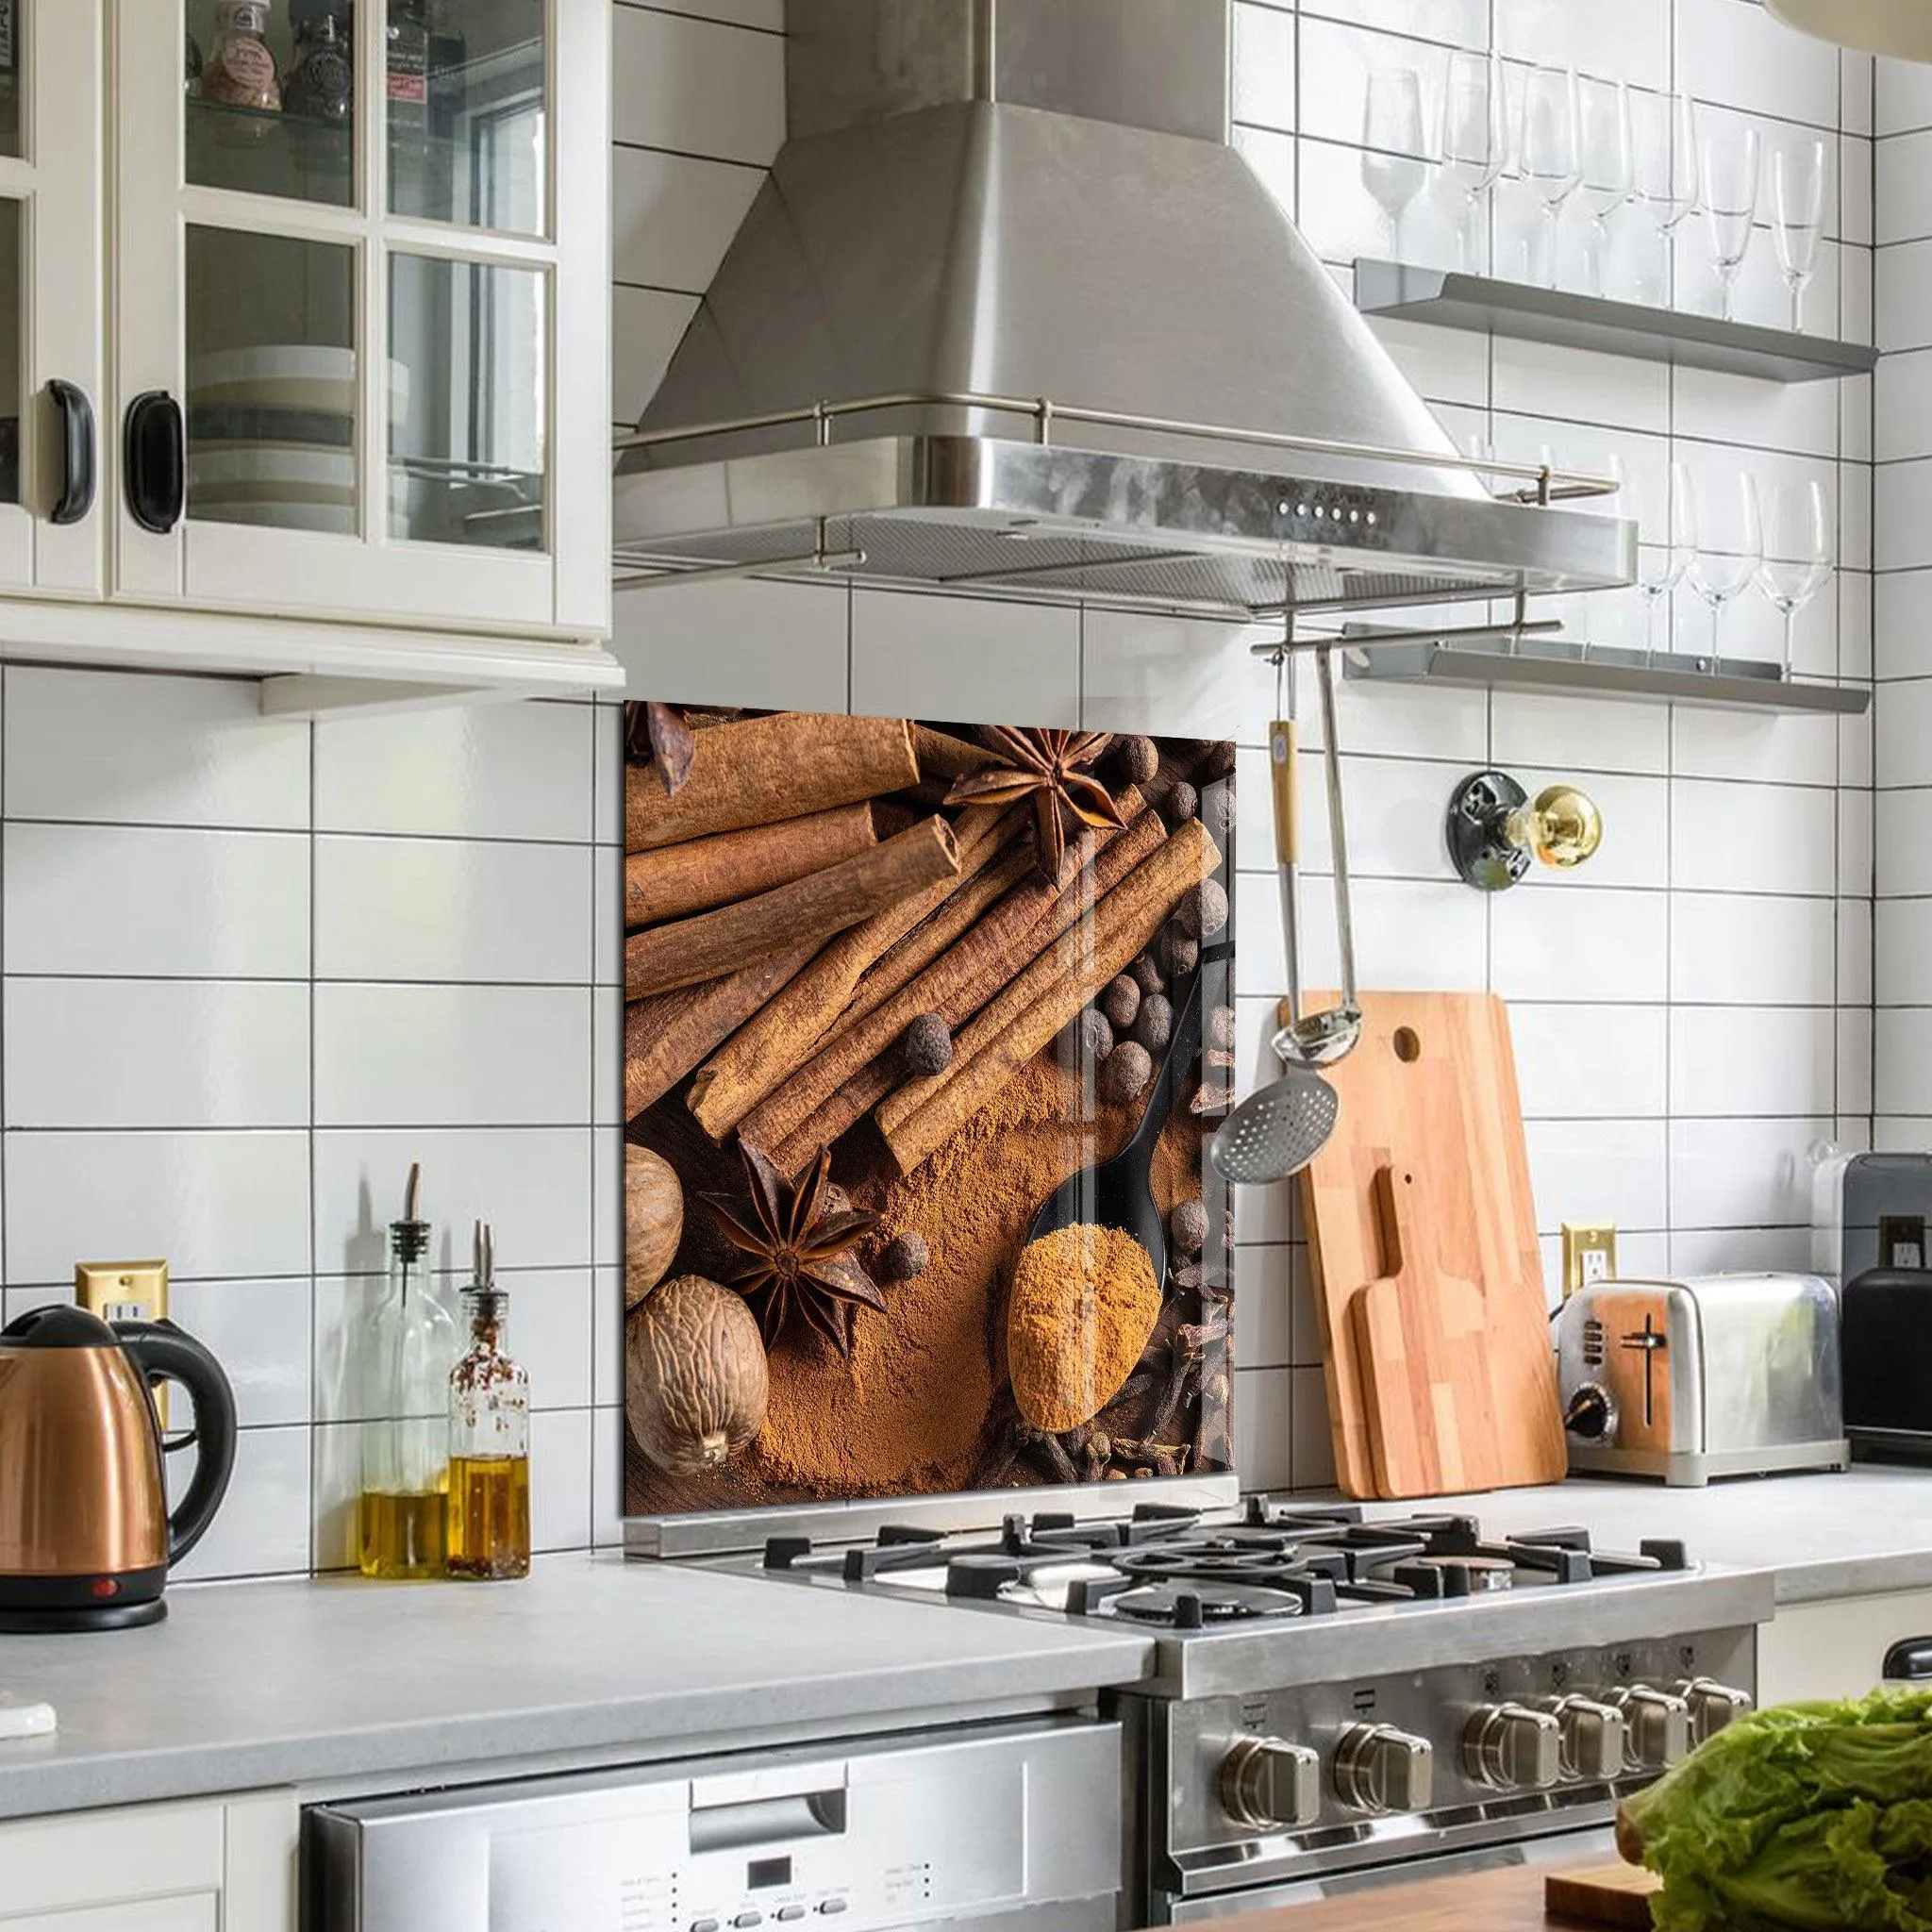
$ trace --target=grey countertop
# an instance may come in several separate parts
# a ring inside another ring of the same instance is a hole
[[[650,1756],[814,1731],[849,1734],[905,1721],[904,1713],[1067,1700],[1146,1674],[1153,1644],[1138,1635],[811,1591],[702,1570],[580,1557],[540,1559],[527,1582],[489,1586],[366,1584],[352,1580],[177,1588],[167,1621],[144,1631],[0,1640],[0,1696],[56,1707],[56,1737],[0,1743],[0,1818],[221,1791],[380,1778],[399,1787],[452,1767],[633,1749]]]

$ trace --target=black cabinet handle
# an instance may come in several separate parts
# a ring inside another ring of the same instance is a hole
[[[1899,1641],[1891,1645],[1885,1655],[1882,1667],[1882,1674],[1885,1680],[1913,1682],[1932,1679],[1932,1637],[1922,1636]]]
[[[125,427],[125,485],[129,512],[141,527],[154,534],[168,534],[181,519],[185,507],[185,427],[181,408],[168,392],[155,390],[137,396],[127,407]]]
[[[49,512],[49,520],[56,525],[71,525],[83,520],[93,508],[97,489],[95,417],[90,398],[77,385],[58,377],[49,381],[48,390],[60,422],[60,488]]]

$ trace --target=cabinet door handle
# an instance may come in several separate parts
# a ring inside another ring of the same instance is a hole
[[[97,489],[95,417],[92,403],[83,390],[68,380],[54,378],[47,384],[60,425],[60,486],[48,516],[51,524],[67,526],[81,522],[92,509]]]
[[[181,408],[168,392],[155,390],[137,396],[128,406],[125,427],[125,459],[128,508],[136,524],[153,534],[168,534],[181,519],[185,506],[185,428]]]

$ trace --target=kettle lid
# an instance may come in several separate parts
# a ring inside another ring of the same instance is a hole
[[[119,1346],[119,1339],[112,1327],[96,1314],[70,1304],[52,1304],[25,1312],[0,1330],[0,1342],[22,1348],[95,1348]]]

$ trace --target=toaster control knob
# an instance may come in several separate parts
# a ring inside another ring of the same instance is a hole
[[[1598,1384],[1587,1383],[1577,1388],[1570,1398],[1563,1419],[1567,1433],[1589,1441],[1598,1441],[1613,1435],[1617,1417],[1615,1406],[1607,1391]]]
[[[1469,1723],[1463,1738],[1463,1762],[1470,1777],[1495,1790],[1542,1790],[1556,1784],[1560,1771],[1561,1740],[1558,1720],[1550,1713],[1506,1702],[1478,1710]]]
[[[1696,1742],[1702,1742],[1754,1707],[1754,1701],[1747,1692],[1706,1677],[1696,1677],[1678,1684],[1675,1689],[1688,1707],[1691,1738]]]
[[[1607,1699],[1624,1717],[1625,1728],[1624,1769],[1629,1772],[1662,1771],[1686,1757],[1690,1745],[1690,1709],[1683,1697],[1641,1685],[1610,1690]]]
[[[1432,1748],[1429,1740],[1386,1725],[1356,1724],[1343,1731],[1338,1743],[1334,1770],[1336,1792],[1344,1804],[1364,1811],[1379,1813],[1425,1809],[1431,1801],[1433,1779]]]
[[[1609,1781],[1623,1774],[1625,1757],[1625,1724],[1623,1712],[1611,1706],[1579,1694],[1574,1693],[1547,1700],[1543,1707],[1553,1715],[1559,1728],[1559,1758],[1562,1776],[1594,1782]]]
[[[1320,1759],[1315,1750],[1270,1737],[1247,1737],[1237,1742],[1222,1764],[1219,1788],[1222,1803],[1229,1817],[1239,1824],[1260,1830],[1290,1828],[1313,1824],[1321,1809]]]

